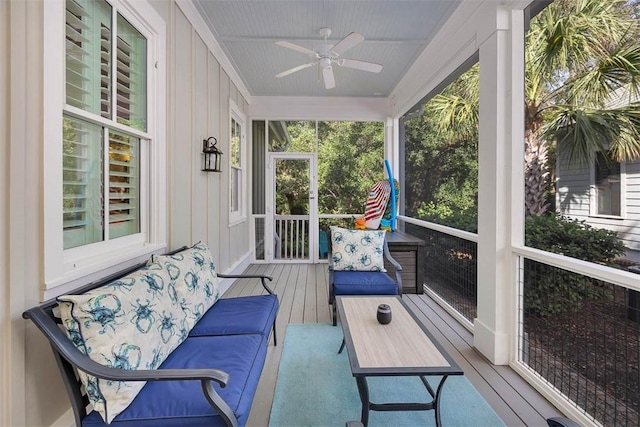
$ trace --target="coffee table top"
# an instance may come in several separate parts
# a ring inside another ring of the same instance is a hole
[[[450,356],[416,318],[399,297],[392,296],[336,297],[353,375],[462,375],[462,371]],[[378,304],[389,304],[392,312],[392,321],[385,325],[379,324],[376,317]]]

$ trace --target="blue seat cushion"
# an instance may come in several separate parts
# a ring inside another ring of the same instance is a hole
[[[279,303],[276,295],[258,295],[252,296],[219,299],[202,317],[190,332],[189,336],[209,336],[235,334],[260,334],[268,336],[278,310]]]
[[[224,389],[214,383],[215,390],[231,408],[238,418],[239,426],[244,426],[247,421],[266,355],[267,346],[264,344],[265,336],[257,334],[205,337],[189,337],[168,356],[159,369],[193,368],[211,368],[223,370],[229,374],[229,383]],[[128,427],[187,426],[225,426],[224,421],[210,405],[205,397],[199,380],[188,380],[184,381],[148,381],[133,402],[108,425],[104,423],[99,414],[93,411],[83,419],[82,426],[124,426]]]
[[[395,281],[384,272],[352,271],[333,271],[333,291],[334,295],[398,295],[398,287]]]

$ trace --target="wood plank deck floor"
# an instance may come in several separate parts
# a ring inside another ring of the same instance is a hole
[[[427,295],[404,294],[403,299],[465,372],[466,376],[507,426],[546,426],[546,418],[560,416],[560,412],[508,366],[494,366],[472,347],[473,336]],[[280,305],[276,326],[278,345],[270,344],[265,364],[247,425],[251,427],[264,427],[268,426],[285,330],[288,323],[327,323],[331,322],[328,301],[328,276],[326,264],[252,264],[244,273],[265,274],[274,277],[270,286],[279,297]],[[225,293],[223,297],[261,294],[263,289],[257,279],[243,279],[236,281]]]

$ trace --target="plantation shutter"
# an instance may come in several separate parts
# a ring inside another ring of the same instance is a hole
[[[74,0],[66,0],[66,103],[82,110],[109,118],[111,114],[111,41],[112,37],[111,8],[106,2],[78,2]]]
[[[94,142],[102,140],[102,128],[73,118],[64,117],[63,124],[63,224],[64,250],[87,244],[103,241],[103,219],[104,215],[102,194],[103,184],[102,161],[103,153],[101,144]]]
[[[132,26],[122,16],[118,15],[118,29],[116,62],[117,66],[116,86],[117,90],[117,121],[139,130],[146,130],[146,39]]]
[[[109,141],[109,237],[113,239],[135,233],[140,232],[140,225],[139,152],[139,139],[111,131]]]

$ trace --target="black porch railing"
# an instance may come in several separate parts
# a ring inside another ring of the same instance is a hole
[[[521,270],[522,300],[520,347],[521,360],[548,382],[601,424],[609,426],[640,426],[640,326],[638,319],[637,291],[528,259],[524,259]]]
[[[407,223],[405,227],[405,232],[420,238],[425,241],[424,254],[424,286],[435,293],[471,323],[477,315],[477,243],[445,233],[413,224]]]

